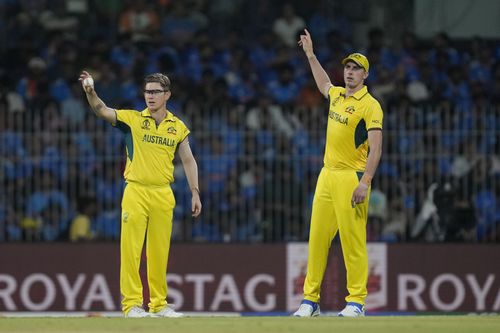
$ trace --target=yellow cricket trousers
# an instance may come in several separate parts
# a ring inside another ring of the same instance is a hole
[[[120,246],[121,254],[120,279],[120,289],[122,296],[122,311],[127,314],[131,307],[143,305],[143,292],[139,269],[144,241],[146,237],[147,274],[150,297],[149,308],[150,312],[157,312],[166,306],[167,289],[166,276],[172,226],[173,211],[175,204],[175,199],[170,186],[162,187],[156,187],[146,186],[135,183],[128,183],[124,190],[122,205],[121,238]]]
[[[366,228],[368,209],[369,191],[363,203],[352,207],[351,202],[352,195],[359,182],[357,172],[352,170],[332,170],[324,167],[319,176],[316,187],[313,203],[310,229],[307,276],[304,285],[304,299],[316,302],[320,301],[320,290],[326,267],[331,243],[338,230],[347,274],[347,284],[348,296],[344,299],[348,302],[355,302],[364,305],[367,294],[368,260],[366,245]]]

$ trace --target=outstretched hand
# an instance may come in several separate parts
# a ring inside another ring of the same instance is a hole
[[[94,90],[93,78],[92,77],[87,71],[82,71],[81,75],[80,73],[79,81],[80,81],[85,92],[89,94],[93,92]],[[90,81],[88,80],[85,79],[90,79]]]
[[[305,53],[308,58],[314,56],[313,48],[313,44],[311,36],[307,29],[304,29],[305,35],[300,35],[300,40],[298,41],[298,45],[302,47]]]

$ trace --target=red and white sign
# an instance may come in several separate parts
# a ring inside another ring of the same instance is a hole
[[[243,245],[225,244],[173,244],[171,251],[167,279],[169,288],[168,301],[182,311],[265,312],[280,311],[295,311],[302,298],[302,291],[307,265],[307,243],[291,243],[289,244]],[[418,311],[499,312],[500,308],[500,245],[444,244],[368,244],[369,270],[367,307],[369,311]],[[100,244],[0,244],[0,311],[120,311],[119,272],[119,245],[114,243]],[[321,291],[321,306],[324,311],[339,310],[345,303],[346,289],[345,270],[340,246],[333,244]],[[144,261],[141,266],[141,276],[145,279],[146,269]],[[148,290],[145,282],[144,303],[148,302]]]

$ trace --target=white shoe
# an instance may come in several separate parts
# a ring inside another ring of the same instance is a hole
[[[365,315],[365,310],[364,306],[358,303],[350,302],[348,302],[345,308],[340,312],[338,314],[339,317],[364,317]]]
[[[145,311],[142,307],[136,306],[132,307],[125,315],[126,318],[141,318],[150,317],[149,313]]]
[[[293,316],[298,317],[315,317],[320,315],[320,308],[319,304],[311,301],[305,300],[303,300],[300,305],[299,309],[293,314]]]
[[[151,314],[152,317],[161,317],[176,318],[180,318],[185,316],[183,313],[177,312],[173,309],[167,305],[164,308],[157,312]]]

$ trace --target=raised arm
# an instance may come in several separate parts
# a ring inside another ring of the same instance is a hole
[[[179,145],[179,150],[178,150],[184,169],[192,194],[192,213],[193,217],[197,217],[201,212],[202,206],[200,198],[200,194],[198,182],[198,169],[196,161],[191,151],[188,138],[185,138]]]
[[[306,55],[309,62],[310,67],[317,86],[320,92],[326,97],[328,97],[328,92],[332,84],[326,72],[321,65],[315,55],[313,49],[313,44],[311,36],[307,29],[304,29],[305,35],[301,35],[298,43],[303,49]]]
[[[95,91],[92,76],[88,72],[84,71],[80,74],[79,82],[81,81],[84,90],[89,104],[96,115],[101,118],[109,122],[114,125],[116,122],[116,112],[114,109],[107,107],[103,101],[98,97]]]

